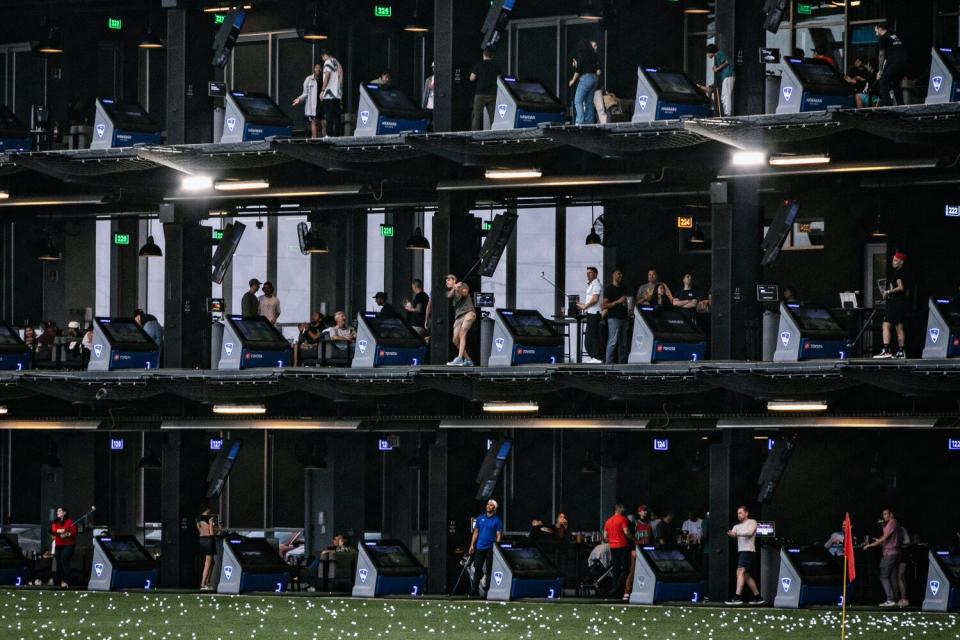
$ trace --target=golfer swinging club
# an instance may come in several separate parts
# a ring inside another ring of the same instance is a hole
[[[481,571],[486,577],[486,584],[489,585],[493,559],[493,542],[500,542],[503,530],[503,523],[500,517],[496,515],[498,504],[495,500],[491,499],[486,502],[485,513],[475,518],[471,542],[468,553],[472,558],[474,569],[474,573],[470,591],[471,597],[478,597],[481,578]]]

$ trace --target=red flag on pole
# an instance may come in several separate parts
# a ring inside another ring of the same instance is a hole
[[[848,579],[850,583],[855,580],[856,576],[853,541],[852,524],[848,511],[843,522],[844,546],[844,555],[847,566]]]

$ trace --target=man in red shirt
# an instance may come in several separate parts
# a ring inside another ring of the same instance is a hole
[[[630,553],[631,547],[634,543],[634,538],[630,531],[630,523],[624,515],[624,506],[618,502],[615,506],[613,515],[607,519],[604,525],[604,536],[610,547],[613,585],[610,596],[619,597],[624,592],[625,580],[629,569]]]
[[[69,587],[72,579],[71,562],[74,551],[78,529],[73,520],[69,518],[66,511],[62,506],[56,509],[56,519],[50,524],[50,533],[53,539],[56,568],[56,581],[64,588]]]

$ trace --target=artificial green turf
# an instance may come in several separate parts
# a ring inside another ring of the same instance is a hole
[[[221,596],[185,594],[99,593],[28,590],[0,590],[0,640],[71,639],[152,640],[318,639],[387,638],[511,638],[519,640],[531,638],[687,638],[755,640],[781,638],[802,639],[839,638],[839,611],[790,611],[767,609],[725,609],[702,607],[650,607],[561,603],[487,603],[482,601],[376,600],[306,597]],[[955,614],[848,612],[849,638],[888,638],[897,640],[960,639],[960,620]]]

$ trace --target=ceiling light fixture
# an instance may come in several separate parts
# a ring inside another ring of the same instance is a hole
[[[826,411],[828,407],[827,401],[793,401],[776,400],[767,402],[767,410],[775,412],[815,412]]]
[[[155,258],[164,256],[160,247],[156,244],[153,235],[148,235],[146,243],[139,249],[139,257]]]
[[[320,4],[318,0],[314,5],[314,9],[311,22],[303,31],[302,38],[309,41],[318,41],[327,40],[328,36],[321,27],[320,12]]]
[[[732,164],[735,166],[759,166],[767,163],[767,154],[760,151],[738,151],[733,154],[732,159]]]
[[[240,191],[266,189],[270,187],[269,181],[265,179],[254,179],[252,180],[231,180],[217,181],[214,186],[215,190],[220,191]]]
[[[0,415],[7,415],[8,413],[8,407],[5,405],[0,405]]]
[[[55,244],[52,237],[48,236],[46,240],[45,246],[38,255],[38,260],[46,262],[53,262],[60,261],[64,258],[61,251]]]
[[[813,154],[809,155],[777,155],[770,157],[769,162],[770,166],[799,166],[808,165],[829,164],[832,158],[827,154]]]
[[[206,191],[212,189],[214,185],[213,179],[208,176],[196,175],[190,175],[181,179],[181,188],[185,191]]]
[[[603,240],[597,230],[597,225],[598,219],[594,217],[594,206],[591,202],[591,217],[592,219],[591,230],[585,240],[585,246],[603,246]]]
[[[424,24],[419,21],[419,0],[415,2],[414,10],[410,20],[404,28],[404,31],[414,33],[424,33],[429,32],[430,29]]]
[[[542,172],[538,169],[531,168],[529,169],[488,169],[484,172],[487,179],[498,180],[523,179],[532,179],[542,177]]]
[[[585,20],[600,21],[604,19],[604,13],[602,0],[586,0],[581,3],[581,8],[578,14],[578,18]]]
[[[226,5],[222,4],[220,5],[210,6],[203,9],[203,12],[208,13],[225,13],[238,8],[241,8],[245,10],[250,10],[253,6],[250,4],[245,4],[241,7],[238,5]]]
[[[10,198],[10,195],[8,191],[4,190],[0,190],[0,199],[5,200]]]
[[[240,404],[215,404],[213,407],[213,413],[220,415],[262,415],[266,413],[266,409],[265,405],[259,404],[244,405]]]
[[[881,217],[879,213],[878,214],[876,220],[870,231],[870,236],[874,238],[886,238],[888,234],[885,231],[881,223]]]
[[[539,411],[539,406],[537,402],[507,401],[492,401],[483,403],[483,411],[487,413],[535,413]]]
[[[694,244],[703,244],[706,242],[705,237],[701,229],[699,224],[696,224],[691,234],[689,239],[689,243]]]
[[[413,234],[408,240],[406,246],[408,250],[430,250],[430,244],[424,235],[421,227],[416,227],[416,228]]]

